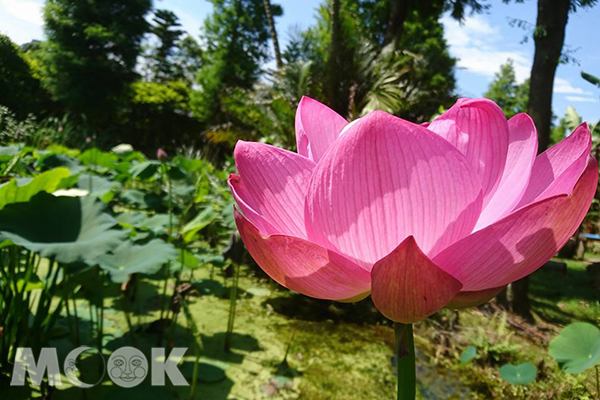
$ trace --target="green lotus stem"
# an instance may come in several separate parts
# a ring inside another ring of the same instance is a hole
[[[237,292],[239,279],[240,267],[235,263],[233,263],[234,269],[235,269],[234,280],[231,290],[230,296],[230,306],[228,324],[225,340],[224,348],[226,352],[230,351],[232,343],[232,338],[234,327],[235,314],[236,310]]]
[[[415,400],[416,396],[416,381],[415,358],[413,331],[411,324],[394,323],[395,338],[396,346],[396,355],[398,387],[397,400]]]
[[[197,380],[199,368],[199,363],[201,354],[203,351],[203,346],[202,337],[200,333],[197,325],[189,309],[185,296],[182,296],[181,302],[182,306],[188,325],[188,329],[190,329],[194,337],[195,351],[195,356],[193,374],[191,387],[190,392],[190,400],[195,399],[195,395],[197,387]]]
[[[166,164],[165,166],[164,161],[161,167],[163,181],[167,183],[168,197],[168,203],[169,225],[167,243],[171,243],[172,232],[173,228],[172,196],[172,191],[171,182],[168,176]],[[168,282],[170,274],[170,261],[168,261],[166,265],[164,282],[163,283],[162,294],[160,306],[160,315],[159,320],[162,321],[165,316],[165,309],[168,285]],[[162,344],[163,338],[164,333],[162,327],[158,336],[157,344],[160,346]]]
[[[600,397],[600,371],[598,371],[598,367],[596,364],[596,399],[599,399]]]

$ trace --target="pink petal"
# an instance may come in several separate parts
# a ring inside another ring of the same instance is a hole
[[[372,298],[375,305],[382,314],[393,321],[405,323],[413,323],[428,317],[442,308],[461,290],[462,284],[451,275],[441,269],[422,252],[413,237],[409,236],[395,249],[388,255],[375,263],[371,272],[372,286]]]
[[[483,304],[488,302],[506,288],[506,286],[502,286],[502,287],[487,289],[479,291],[461,291],[455,295],[449,303],[444,307],[451,309],[462,309],[466,308],[475,307]]]
[[[234,154],[236,164],[240,177],[233,176],[229,181],[233,195],[245,216],[265,234],[280,233],[306,238],[303,212],[304,208],[304,201],[310,177],[314,168],[314,163],[306,158],[292,152],[261,143],[239,141],[236,146]]]
[[[486,205],[498,186],[504,170],[508,150],[509,132],[507,121],[501,109],[493,101],[486,99],[459,99],[456,104],[430,124],[428,129],[434,131],[452,144],[466,156],[481,179],[484,198],[484,206]]]
[[[344,118],[325,105],[311,98],[304,96],[299,103],[296,114],[295,126],[298,154],[302,155],[316,162],[318,162],[322,156],[334,142],[342,130],[348,123]]]
[[[522,197],[529,181],[531,170],[537,154],[537,133],[533,120],[526,114],[519,114],[508,120],[509,132],[509,144],[505,169],[498,188],[483,211],[474,230],[478,230],[498,220],[512,211]]]
[[[497,222],[459,241],[439,254],[432,260],[438,265],[461,281],[465,291],[475,291],[502,286],[531,274],[552,257],[576,231],[585,216],[595,194],[598,181],[598,167],[596,161],[589,156],[588,166],[576,185],[571,195],[558,195],[523,207]]]
[[[347,259],[332,251],[300,238],[278,234],[264,237],[260,233],[257,228],[236,210],[234,210],[236,223],[242,239],[252,257],[263,270],[274,280],[287,288],[311,297],[333,300],[345,300],[355,298],[361,298],[360,295],[370,291],[370,277],[369,272]]]
[[[340,252],[367,267],[389,253],[409,235],[413,235],[426,254],[433,254],[471,232],[481,209],[481,190],[478,178],[463,155],[443,139],[424,128],[377,110],[362,118],[340,137],[315,168],[306,198],[306,221],[308,238]]]
[[[521,207],[534,201],[538,201],[559,194],[570,193],[587,165],[587,159],[591,149],[591,133],[587,125],[583,123],[569,136],[547,150],[536,158],[531,174],[530,182],[521,201],[517,207]]]

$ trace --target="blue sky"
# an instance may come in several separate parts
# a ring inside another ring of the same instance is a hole
[[[533,41],[521,42],[528,32],[517,27],[510,27],[509,18],[517,18],[534,24],[536,15],[536,0],[529,0],[519,4],[506,4],[497,0],[487,2],[493,5],[486,13],[467,17],[462,25],[445,15],[442,20],[446,29],[445,33],[452,55],[458,58],[458,92],[461,96],[472,97],[481,96],[501,64],[510,58],[514,61],[517,77],[521,81],[529,76],[533,55]],[[562,116],[569,105],[574,106],[587,122],[597,122],[600,118],[600,89],[583,80],[580,76],[581,69],[600,77],[600,30],[596,28],[600,15],[600,5],[591,9],[581,9],[570,15],[565,44],[573,51],[572,55],[580,64],[559,65],[554,87],[553,106],[555,114]],[[44,0],[0,0],[0,32],[7,34],[19,44],[35,39],[43,39],[41,8]],[[316,9],[323,0],[279,0],[285,14],[276,20],[278,32],[284,45],[287,41],[290,31],[296,27],[305,28],[315,22]],[[211,11],[211,4],[205,0],[155,0],[155,7],[171,9],[178,15],[185,29],[193,35],[197,35],[204,19]]]

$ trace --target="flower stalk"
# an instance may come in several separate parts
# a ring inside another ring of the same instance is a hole
[[[412,324],[404,324],[395,322],[394,325],[396,348],[396,361],[397,369],[398,389],[397,400],[415,400],[416,396],[416,381],[415,358],[414,344]]]

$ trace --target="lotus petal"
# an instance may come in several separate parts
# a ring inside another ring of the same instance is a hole
[[[308,97],[304,96],[299,103],[296,114],[295,126],[298,154],[303,155],[317,163],[323,155],[329,148],[337,138],[342,130],[348,123],[344,118],[328,107],[321,103]]]
[[[265,235],[276,233],[288,234],[299,237],[306,237],[304,225],[304,201],[310,177],[314,167],[314,163],[308,159],[297,154],[269,145],[258,143],[239,141],[235,149],[234,155],[239,176],[231,175],[229,182],[233,195],[245,216]]]
[[[537,157],[532,168],[530,181],[525,193],[518,206],[519,207],[559,194],[567,194],[571,192],[588,163],[587,161],[591,148],[591,133],[587,125],[583,123],[568,137],[550,148]]]
[[[428,317],[442,308],[462,289],[462,283],[437,266],[420,250],[414,238],[410,235],[395,249],[388,255],[375,263],[371,272],[372,284],[372,298],[375,305],[382,314],[393,321],[405,323],[412,323]]]
[[[364,293],[368,293],[370,289],[370,276],[369,272],[353,262],[335,252],[303,239],[291,236],[277,234],[263,237],[259,231],[251,222],[234,209],[236,223],[242,239],[252,257],[265,272],[274,280],[287,288],[311,297],[333,300],[346,300],[354,298],[362,298]]]
[[[585,216],[595,193],[598,181],[598,167],[595,159],[588,155],[589,164],[570,195],[558,195],[526,206],[481,230],[466,237],[444,250],[433,259],[435,263],[464,283],[464,291],[477,291],[502,286],[533,273],[554,255],[576,231]]]
[[[311,179],[306,201],[306,225],[309,239],[349,257],[365,266],[369,266],[388,254],[409,235],[413,235],[425,253],[430,255],[472,232],[481,209],[482,196],[478,177],[462,154],[446,141],[424,128],[377,110],[362,118],[341,137],[321,160],[315,169]]]
[[[498,188],[483,211],[474,230],[478,230],[500,219],[514,209],[521,199],[528,184],[532,167],[536,157],[538,144],[537,139],[537,132],[533,120],[526,114],[519,114],[508,120],[509,132],[509,144],[506,165]]]
[[[484,196],[484,206],[487,204],[499,185],[505,166],[509,142],[509,128],[505,117],[501,109],[493,101],[486,99],[459,99],[456,104],[429,125],[428,129],[435,132],[452,144],[467,157],[480,177]]]

